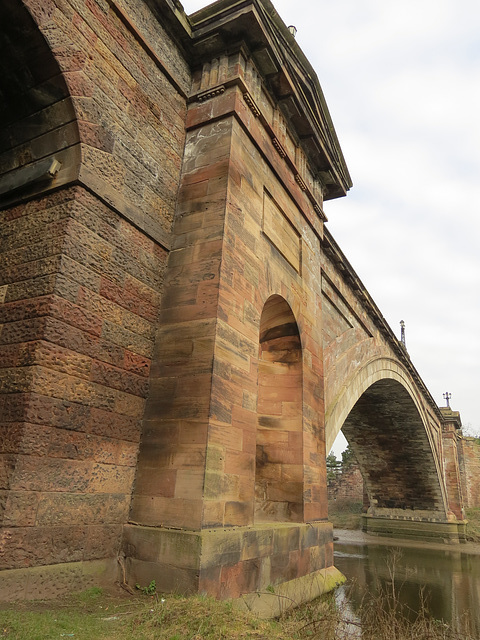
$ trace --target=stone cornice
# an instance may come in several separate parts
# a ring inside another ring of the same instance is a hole
[[[268,0],[221,0],[190,16],[193,48],[192,65],[200,65],[204,62],[226,53],[242,41],[251,52],[257,69],[262,76],[266,88],[287,119],[289,126],[307,157],[310,169],[322,185],[325,199],[331,199],[345,195],[352,184],[324,97],[316,75],[289,30],[280,19],[273,6]]]
[[[327,220],[320,201],[318,200],[314,191],[314,186],[310,187],[306,182],[299,166],[297,166],[296,159],[292,157],[277,138],[275,130],[269,122],[262,110],[253,97],[249,92],[249,88],[242,77],[238,75],[227,79],[223,83],[208,87],[208,89],[195,93],[190,96],[189,102],[205,102],[223,95],[226,90],[236,86],[240,91],[245,102],[254,116],[260,123],[267,135],[266,139],[270,140],[273,147],[281,159],[290,172],[299,188],[306,196],[317,216],[323,221]],[[187,129],[204,124],[204,120],[195,121],[192,125],[187,118]],[[222,112],[220,107],[215,110],[215,117],[219,118],[232,112]],[[212,117],[210,113],[207,117],[210,121]],[[252,135],[252,131],[248,131],[248,135]],[[301,210],[304,208],[300,205],[298,205]]]
[[[451,426],[455,431],[459,431],[462,427],[461,419],[460,416],[460,412],[454,411],[449,407],[440,407],[440,411],[442,415],[444,423],[444,428]]]

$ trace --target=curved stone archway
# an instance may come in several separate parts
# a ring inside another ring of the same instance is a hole
[[[79,126],[67,82],[52,49],[27,9],[21,2],[6,2],[0,8],[0,22],[10,25],[8,29],[0,30],[0,70],[3,82],[0,91],[0,120],[2,124],[2,133],[0,137],[0,204],[4,206],[21,197],[25,198],[65,184],[78,177],[81,158]]]
[[[356,372],[354,376],[343,385],[341,391],[330,405],[326,407],[326,450],[330,450],[347,417],[355,404],[366,390],[375,383],[384,379],[395,380],[405,388],[414,403],[425,424],[426,420],[423,408],[417,397],[417,393],[406,370],[395,360],[383,357],[371,360]]]
[[[444,501],[433,454],[420,414],[407,390],[398,381],[387,378],[374,383],[365,391],[353,407],[343,425],[342,430],[352,448],[361,468],[370,504],[370,511],[375,514],[388,510],[404,510],[445,513]]]
[[[332,444],[341,429],[358,460],[363,476],[372,514],[395,516],[414,511],[420,517],[446,517],[447,513],[445,492],[440,479],[437,455],[428,430],[427,416],[407,372],[396,362],[387,358],[382,358],[370,362],[355,375],[329,412],[327,418],[327,447]]]

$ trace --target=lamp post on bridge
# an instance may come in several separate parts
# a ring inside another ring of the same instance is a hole
[[[406,348],[405,329],[405,323],[402,319],[400,322],[401,332],[401,341],[402,345]]]
[[[450,405],[451,393],[447,392],[446,391],[443,395],[444,399],[446,400],[446,404],[447,408],[451,408]]]

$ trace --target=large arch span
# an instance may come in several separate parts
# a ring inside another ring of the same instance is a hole
[[[404,387],[410,396],[422,418],[426,426],[427,422],[425,408],[421,401],[418,393],[407,371],[396,359],[386,357],[373,358],[357,370],[342,386],[338,394],[326,408],[326,449],[330,450],[347,417],[355,404],[366,390],[375,383],[381,380],[388,379],[394,380]],[[329,382],[327,378],[326,385]]]
[[[414,384],[404,367],[393,359],[384,357],[373,359],[360,369],[342,388],[333,405],[327,408],[326,423],[327,451],[331,447],[339,431],[343,432],[353,451],[361,468],[370,505],[370,513],[378,515],[386,513],[392,515],[408,511],[431,518],[435,516],[445,518],[447,514],[447,500],[442,482],[437,450],[430,426],[428,413]]]

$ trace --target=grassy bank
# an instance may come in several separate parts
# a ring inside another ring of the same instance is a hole
[[[264,622],[233,610],[231,603],[219,602],[209,598],[195,597],[155,596],[124,597],[121,593],[114,596],[104,594],[101,589],[92,589],[82,594],[56,603],[24,603],[12,609],[0,611],[0,637],[10,640],[57,640],[61,638],[77,640],[179,640],[187,639],[206,640],[269,638],[276,640],[295,639],[295,634],[287,635],[288,631],[275,621]]]
[[[0,637],[10,640],[57,640],[61,638],[77,640],[270,640],[349,640],[360,637],[359,619],[362,627],[362,640],[466,640],[473,640],[473,636],[455,634],[449,627],[438,621],[432,620],[422,613],[413,622],[402,616],[399,604],[386,605],[387,599],[366,600],[358,618],[352,619],[352,614],[338,607],[331,595],[299,608],[278,620],[262,621],[251,615],[237,612],[230,602],[218,602],[210,598],[194,597],[158,596],[126,597],[120,594],[107,596],[99,589],[92,589],[80,595],[54,603],[25,603],[0,612]]]
[[[339,529],[351,529],[353,530],[360,529],[362,525],[361,517],[363,506],[362,502],[358,502],[345,500],[337,500],[335,501],[329,501],[328,510],[329,508],[329,519],[333,524],[334,528]]]

